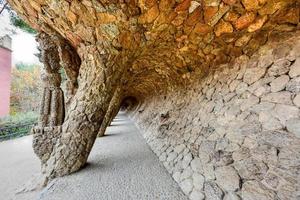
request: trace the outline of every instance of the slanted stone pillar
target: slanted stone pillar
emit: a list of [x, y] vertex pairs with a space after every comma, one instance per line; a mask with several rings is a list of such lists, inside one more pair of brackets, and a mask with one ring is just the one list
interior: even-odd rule
[[120, 110], [122, 101], [122, 96], [119, 100], [119, 102], [115, 105], [117, 105], [112, 111], [112, 113], [110, 119], [108, 123], [108, 126], [111, 125], [111, 124], [113, 120], [116, 116]]
[[34, 151], [44, 165], [48, 160], [55, 144], [61, 133], [61, 125], [63, 124], [65, 112], [64, 109], [64, 96], [63, 92], [61, 88], [61, 76], [59, 72], [60, 68], [58, 51], [56, 46], [51, 39], [51, 37], [45, 33], [40, 33], [37, 37], [37, 41], [39, 42], [40, 54], [40, 60], [44, 65], [42, 72], [41, 78], [43, 82], [43, 91], [42, 98], [40, 106], [40, 115], [38, 125], [32, 129], [33, 137], [33, 147]]
[[66, 81], [65, 100], [66, 110], [67, 110], [78, 88], [78, 80], [77, 80], [79, 73], [81, 62], [80, 58], [75, 49], [71, 46], [67, 40], [63, 38], [58, 34], [53, 34], [55, 35], [51, 36], [54, 43], [56, 44], [59, 55], [60, 60], [60, 64], [64, 70], [66, 75], [67, 80]]
[[64, 122], [62, 126], [62, 131], [61, 136], [57, 141], [49, 159], [47, 161], [43, 170], [47, 178], [51, 179], [60, 176], [66, 175], [76, 171], [85, 165], [97, 135], [99, 129], [103, 120], [115, 91], [119, 84], [121, 77], [126, 66], [119, 61], [123, 59], [113, 55], [103, 55], [103, 47], [99, 47], [95, 45], [88, 46], [80, 46], [79, 53], [82, 63], [80, 69], [80, 75], [78, 79], [79, 85], [78, 89], [71, 103]]
[[113, 119], [116, 115], [119, 110], [121, 102], [122, 92], [121, 88], [119, 87], [117, 87], [115, 91], [112, 99], [110, 103], [107, 111], [98, 133], [98, 137], [100, 137], [104, 136], [106, 128], [109, 126]]
[[56, 71], [45, 69], [43, 73], [42, 74], [41, 78], [44, 84], [44, 86], [40, 108], [40, 115], [39, 124], [37, 124], [41, 127], [53, 126], [57, 126], [62, 125], [64, 116], [64, 97], [63, 92], [60, 86], [61, 84], [61, 78], [59, 73], [58, 70]]
[[[44, 65], [44, 69], [42, 75], [44, 86], [41, 104], [41, 113], [38, 125], [32, 129], [34, 139], [33, 144], [34, 151], [40, 159], [42, 164], [42, 172], [46, 178], [46, 182], [50, 179], [72, 173], [80, 169], [86, 162], [103, 121], [109, 107], [112, 115], [119, 107], [121, 95], [120, 81], [124, 75], [124, 70], [130, 65], [128, 59], [118, 54], [118, 51], [112, 50], [115, 54], [107, 53], [110, 49], [102, 46], [92, 45], [86, 46], [82, 45], [78, 50], [80, 58], [73, 57], [77, 52], [61, 40], [58, 41], [56, 36], [50, 36], [45, 33], [40, 33], [37, 38], [41, 51], [40, 58]], [[61, 89], [60, 63], [63, 63], [69, 82], [74, 90], [70, 94], [70, 99], [67, 111], [65, 111], [64, 95]], [[110, 120], [109, 115], [103, 126], [105, 132], [106, 125]], [[81, 61], [80, 71], [76, 71], [78, 66], [77, 65]], [[71, 64], [75, 63], [75, 67]]]

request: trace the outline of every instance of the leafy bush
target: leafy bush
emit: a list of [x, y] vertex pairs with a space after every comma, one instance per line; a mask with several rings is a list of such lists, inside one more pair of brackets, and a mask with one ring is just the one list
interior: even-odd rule
[[14, 115], [17, 113], [30, 112], [37, 112], [39, 108], [40, 94], [41, 85], [42, 85], [40, 78], [40, 66], [31, 64], [18, 63], [12, 70], [12, 74], [11, 95], [11, 114]]
[[38, 114], [35, 112], [29, 112], [25, 113], [20, 113], [15, 115], [9, 116], [2, 118], [0, 118], [0, 141], [4, 140], [18, 137], [26, 135], [28, 135], [32, 126], [37, 122], [38, 118]]
[[37, 122], [38, 117], [38, 113], [36, 112], [29, 112], [25, 113], [20, 113], [13, 115], [8, 116], [1, 118], [0, 119], [0, 128], [2, 128], [6, 126], [16, 125], [24, 123], [33, 123]]
[[40, 89], [42, 84], [40, 78], [40, 66], [30, 64], [18, 63], [12, 70], [11, 96], [10, 114], [11, 115], [0, 119], [0, 141], [13, 138], [22, 136], [28, 134], [33, 124], [37, 122], [38, 116], [39, 105], [40, 97]]
[[36, 30], [33, 29], [18, 16], [13, 12], [11, 12], [10, 16], [10, 20], [13, 26], [14, 25], [16, 27], [21, 29], [22, 30], [31, 34], [35, 34], [37, 33]]

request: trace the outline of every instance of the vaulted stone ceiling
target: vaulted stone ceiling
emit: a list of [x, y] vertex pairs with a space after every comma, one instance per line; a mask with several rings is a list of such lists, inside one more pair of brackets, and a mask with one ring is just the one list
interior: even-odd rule
[[299, 28], [299, 0], [199, 0], [195, 1], [187, 0], [62, 0], [9, 0], [12, 7], [32, 26], [36, 29], [51, 33], [56, 32], [65, 38], [79, 51], [81, 46], [92, 44], [102, 46], [104, 52], [113, 55], [118, 55], [125, 59], [133, 59], [133, 63], [127, 73], [127, 77], [123, 84], [128, 95], [143, 97], [165, 89], [169, 89], [175, 85], [185, 85], [191, 82], [194, 77], [199, 77], [220, 64], [229, 62], [234, 58], [243, 54], [250, 55], [269, 40], [280, 38], [282, 32], [290, 32]]

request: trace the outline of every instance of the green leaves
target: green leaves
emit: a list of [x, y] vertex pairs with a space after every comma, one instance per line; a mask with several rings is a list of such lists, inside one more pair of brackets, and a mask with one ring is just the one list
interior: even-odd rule
[[40, 90], [42, 86], [42, 83], [40, 79], [40, 66], [31, 64], [17, 63], [16, 67], [12, 68], [12, 72], [11, 95], [11, 114], [21, 113], [31, 111], [37, 111], [39, 107], [40, 94]]
[[12, 24], [13, 25], [18, 28], [19, 28], [24, 31], [31, 34], [36, 34], [37, 32], [33, 29], [19, 17], [14, 13], [12, 11], [10, 14], [10, 20]]

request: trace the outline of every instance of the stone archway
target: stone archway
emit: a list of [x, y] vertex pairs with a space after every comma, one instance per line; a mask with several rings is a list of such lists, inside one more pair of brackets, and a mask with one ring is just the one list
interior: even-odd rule
[[[60, 61], [68, 63], [65, 67], [70, 75], [70, 96], [67, 100], [64, 122], [54, 127], [41, 127], [45, 135], [55, 135], [56, 140], [50, 149], [43, 167], [48, 178], [65, 175], [79, 170], [85, 163], [97, 135], [103, 135], [106, 128], [120, 106], [122, 98], [132, 96], [142, 100], [138, 109], [131, 113], [141, 127], [148, 128], [145, 136], [168, 170], [191, 199], [205, 194], [207, 199], [239, 198], [250, 199], [252, 195], [258, 199], [272, 199], [287, 196], [295, 200], [300, 183], [281, 170], [283, 169], [294, 176], [298, 158], [299, 134], [297, 130], [299, 119], [299, 73], [298, 69], [299, 49], [298, 41], [299, 31], [299, 0], [277, 0], [271, 1], [259, 0], [211, 0], [159, 0], [99, 1], [9, 0], [10, 4], [23, 19], [40, 32], [48, 33], [58, 47]], [[196, 177], [199, 184], [194, 186], [190, 177]], [[275, 183], [271, 180], [285, 180], [283, 185]], [[262, 160], [263, 156], [274, 158], [270, 160]], [[223, 180], [234, 181], [227, 185]], [[286, 116], [281, 114], [285, 111], [290, 113]], [[194, 174], [187, 178], [183, 174]], [[49, 67], [57, 65], [57, 61]]]

